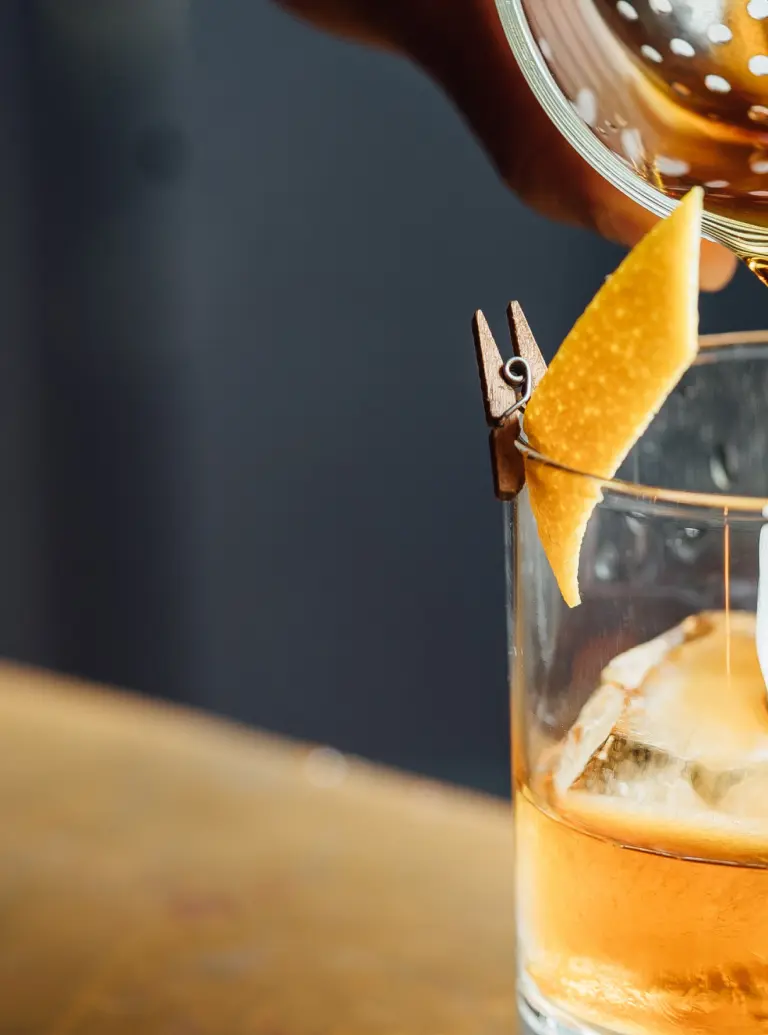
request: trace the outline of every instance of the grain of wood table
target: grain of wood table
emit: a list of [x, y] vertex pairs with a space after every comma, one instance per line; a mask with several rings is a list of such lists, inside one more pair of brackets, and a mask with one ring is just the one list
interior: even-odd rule
[[506, 805], [393, 774], [327, 752], [300, 747], [189, 713], [98, 690], [37, 672], [0, 667], [0, 1035], [469, 1035], [514, 1033], [511, 825]]

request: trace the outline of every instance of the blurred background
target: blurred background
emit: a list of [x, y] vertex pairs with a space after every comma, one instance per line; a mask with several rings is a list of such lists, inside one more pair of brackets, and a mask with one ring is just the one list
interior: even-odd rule
[[[586, 233], [550, 224], [508, 195], [457, 114], [419, 72], [396, 59], [322, 37], [259, 0], [6, 0], [0, 9], [0, 643], [3, 655], [196, 706], [246, 722], [503, 795], [508, 789], [508, 728], [501, 512], [492, 495], [485, 432], [469, 327], [473, 309], [483, 307], [502, 343], [506, 302], [520, 299], [545, 354], [553, 350], [622, 253]], [[744, 271], [725, 293], [702, 303], [705, 331], [768, 325], [768, 294]]]

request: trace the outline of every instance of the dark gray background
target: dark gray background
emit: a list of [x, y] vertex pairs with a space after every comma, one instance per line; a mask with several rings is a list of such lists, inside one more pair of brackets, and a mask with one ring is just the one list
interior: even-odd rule
[[[4, 654], [181, 701], [400, 765], [502, 792], [507, 788], [507, 720], [501, 513], [492, 496], [468, 320], [482, 306], [503, 338], [503, 309], [511, 296], [521, 299], [543, 348], [550, 354], [621, 253], [612, 246], [529, 213], [504, 190], [461, 120], [427, 80], [403, 62], [321, 37], [259, 0], [9, 0], [0, 7], [0, 488], [0, 649]], [[707, 330], [768, 324], [768, 295], [744, 272], [725, 294], [702, 304]]]

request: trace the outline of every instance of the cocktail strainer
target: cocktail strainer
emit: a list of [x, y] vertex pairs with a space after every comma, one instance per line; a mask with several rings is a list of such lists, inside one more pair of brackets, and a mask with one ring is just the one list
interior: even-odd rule
[[658, 214], [670, 211], [672, 201], [696, 184], [706, 190], [706, 234], [730, 246], [759, 271], [768, 258], [768, 0], [496, 0], [501, 17], [519, 64], [541, 103], [572, 144], [603, 175], [630, 196]]

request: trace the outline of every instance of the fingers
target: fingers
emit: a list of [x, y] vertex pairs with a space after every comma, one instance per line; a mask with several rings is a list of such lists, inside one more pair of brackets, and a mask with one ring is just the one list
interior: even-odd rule
[[[604, 236], [631, 248], [658, 220], [600, 177], [572, 148], [539, 105], [514, 61], [492, 0], [469, 0], [474, 15], [463, 22], [443, 22], [443, 31], [417, 41], [412, 53], [440, 83], [456, 102], [491, 155], [505, 181], [528, 204], [555, 219], [595, 229]], [[718, 290], [729, 282], [738, 264], [734, 256], [720, 245], [702, 241], [701, 285], [704, 290]]]
[[[634, 246], [651, 228], [657, 220], [655, 216], [633, 202], [590, 170], [591, 186], [588, 190], [595, 227], [604, 236], [628, 247]], [[723, 246], [703, 239], [701, 247], [700, 280], [701, 288], [706, 291], [718, 291], [727, 285], [735, 273], [738, 263], [737, 258]]]
[[728, 250], [715, 242], [702, 241], [701, 272], [700, 282], [703, 289], [707, 291], [718, 291], [725, 287], [732, 279], [737, 269], [738, 259]]
[[[528, 204], [557, 220], [590, 227], [610, 239], [631, 248], [651, 227], [657, 219], [607, 183], [573, 150], [541, 108], [517, 66], [503, 32], [493, 0], [348, 0], [278, 0], [284, 7], [322, 27], [356, 40], [401, 50], [425, 68], [455, 101], [492, 157], [505, 181]], [[736, 259], [718, 244], [702, 242], [701, 285], [704, 290], [717, 290], [729, 282], [737, 266]]]

